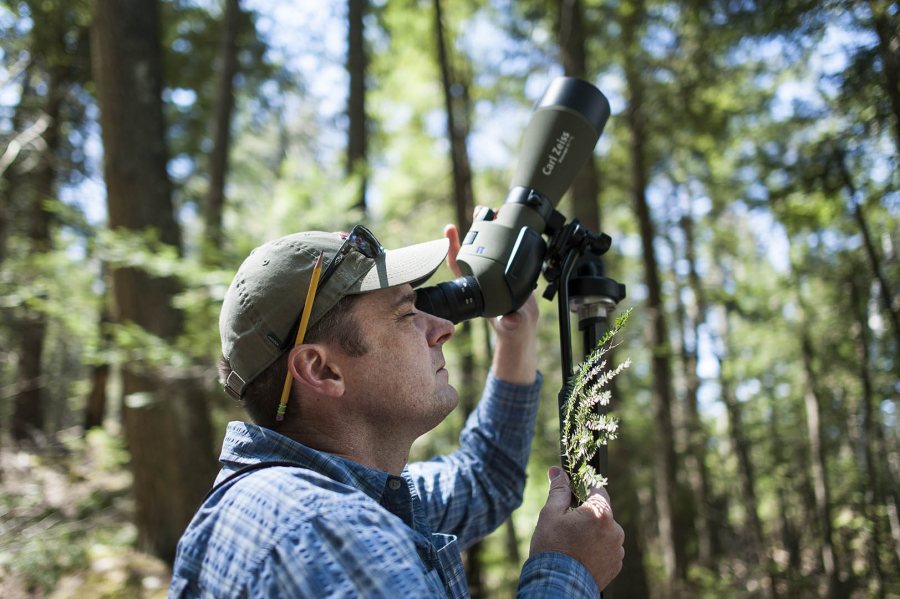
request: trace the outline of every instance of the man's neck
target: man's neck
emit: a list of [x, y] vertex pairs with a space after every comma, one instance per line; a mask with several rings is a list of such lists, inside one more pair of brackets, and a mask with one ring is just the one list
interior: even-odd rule
[[350, 460], [370, 468], [396, 475], [400, 474], [407, 464], [411, 444], [394, 439], [389, 440], [379, 439], [369, 432], [346, 423], [341, 431], [325, 430], [307, 422], [299, 427], [295, 421], [277, 428], [278, 432], [310, 448]]

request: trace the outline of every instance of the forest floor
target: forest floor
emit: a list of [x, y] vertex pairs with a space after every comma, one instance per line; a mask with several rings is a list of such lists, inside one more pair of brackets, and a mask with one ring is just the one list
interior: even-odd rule
[[80, 429], [62, 432], [54, 442], [32, 451], [17, 449], [5, 441], [0, 450], [0, 597], [7, 599], [36, 598], [56, 599], [89, 597], [110, 599], [127, 597], [153, 599], [166, 596], [171, 571], [164, 562], [134, 549], [136, 532], [132, 523], [133, 503], [130, 497], [131, 476], [127, 467], [127, 454], [117, 438], [101, 430], [92, 431], [83, 439]]

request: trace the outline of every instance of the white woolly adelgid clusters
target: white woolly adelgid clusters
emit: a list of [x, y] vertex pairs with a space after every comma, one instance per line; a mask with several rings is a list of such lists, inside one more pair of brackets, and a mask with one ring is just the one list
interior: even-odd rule
[[613, 379], [632, 364], [629, 357], [613, 369], [608, 364], [607, 354], [617, 345], [612, 342], [624, 326], [630, 314], [630, 310], [618, 316], [613, 327], [604, 334], [597, 347], [579, 367], [570, 384], [571, 391], [565, 405], [562, 440], [564, 454], [573, 491], [580, 502], [584, 502], [593, 487], [606, 486], [608, 480], [592, 466], [591, 462], [600, 449], [618, 436], [619, 419], [607, 412], [612, 396], [609, 386]]

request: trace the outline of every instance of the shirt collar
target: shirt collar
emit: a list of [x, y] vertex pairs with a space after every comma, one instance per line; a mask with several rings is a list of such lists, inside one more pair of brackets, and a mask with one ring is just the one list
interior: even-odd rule
[[[248, 422], [234, 421], [228, 424], [220, 458], [223, 468], [218, 477], [217, 482], [242, 467], [263, 461], [291, 461], [302, 467], [316, 472], [361, 491], [405, 521], [409, 521], [412, 517], [410, 504], [412, 500], [410, 493], [411, 482], [405, 470], [401, 478], [382, 471], [365, 466], [353, 461], [313, 449], [269, 429]], [[400, 486], [396, 482], [398, 478], [403, 481]]]

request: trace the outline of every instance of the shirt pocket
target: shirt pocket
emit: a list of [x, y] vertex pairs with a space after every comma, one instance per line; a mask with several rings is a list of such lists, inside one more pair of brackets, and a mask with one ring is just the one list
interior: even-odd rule
[[436, 551], [443, 576], [444, 583], [450, 597], [454, 598], [461, 597], [469, 597], [464, 568], [461, 557], [460, 547], [456, 535], [437, 533], [432, 533], [432, 543]]

